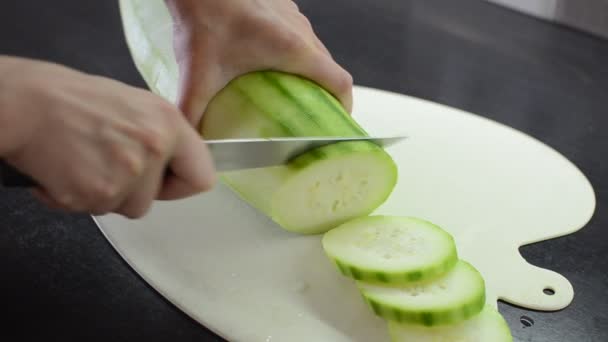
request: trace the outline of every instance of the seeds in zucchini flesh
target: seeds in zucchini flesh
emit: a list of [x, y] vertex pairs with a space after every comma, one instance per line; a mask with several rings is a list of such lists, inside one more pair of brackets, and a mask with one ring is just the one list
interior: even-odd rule
[[326, 253], [335, 263], [342, 274], [357, 280], [394, 284], [425, 281], [442, 276], [454, 266], [458, 260], [457, 250], [453, 237], [443, 229], [429, 222], [413, 217], [407, 217], [380, 215], [374, 215], [353, 219], [327, 232], [322, 239], [323, 247]]
[[375, 314], [385, 319], [405, 323], [434, 326], [459, 323], [477, 314], [483, 309], [486, 300], [485, 293], [485, 283], [480, 273], [471, 265], [460, 259], [457, 264], [442, 277], [426, 282], [411, 283], [406, 285], [374, 284], [359, 281], [358, 286], [363, 296]]

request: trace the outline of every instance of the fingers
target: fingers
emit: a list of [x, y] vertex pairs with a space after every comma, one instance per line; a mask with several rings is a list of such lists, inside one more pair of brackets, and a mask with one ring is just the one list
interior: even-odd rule
[[179, 117], [172, 148], [166, 148], [167, 153], [153, 162], [149, 162], [149, 166], [134, 186], [132, 191], [126, 197], [115, 212], [131, 218], [141, 217], [147, 213], [155, 199], [164, 200], [171, 200], [184, 198], [211, 189], [215, 181], [215, 172], [210, 154], [203, 141], [198, 134], [189, 124], [185, 118]]
[[293, 44], [290, 46], [301, 47], [303, 49], [295, 49], [289, 53], [292, 57], [282, 63], [282, 67], [286, 69], [315, 81], [335, 96], [341, 103], [348, 113], [351, 113], [353, 104], [352, 94], [353, 80], [351, 75], [334, 60], [330, 52], [315, 33], [312, 25], [306, 16], [297, 11], [290, 21], [298, 24], [304, 28], [296, 34], [291, 36], [287, 35], [290, 39], [300, 39], [309, 42], [308, 44]]
[[71, 208], [57, 201], [45, 190], [41, 188], [31, 188], [32, 195], [39, 201], [48, 207], [52, 209], [58, 210], [69, 211], [72, 209]]
[[[172, 139], [153, 139], [156, 143], [146, 151], [143, 147], [123, 143], [123, 157], [117, 159], [117, 155], [112, 153], [112, 161], [103, 161], [112, 165], [109, 169], [111, 176], [106, 178], [103, 173], [96, 173], [95, 168], [52, 177], [56, 181], [49, 184], [50, 188], [32, 188], [33, 195], [41, 202], [51, 208], [75, 212], [86, 212], [93, 215], [102, 215], [112, 212], [131, 218], [139, 218], [147, 213], [155, 199], [168, 200], [184, 198], [211, 189], [215, 182], [215, 172], [211, 156], [203, 140], [180, 113], [176, 112], [178, 124], [164, 126], [173, 133], [164, 133], [172, 136]], [[133, 173], [132, 165], [125, 156], [133, 154], [141, 156], [137, 173]], [[165, 171], [168, 167], [171, 171], [171, 175], [165, 179]], [[164, 141], [161, 146], [159, 141]]]
[[161, 191], [157, 198], [163, 200], [170, 200], [183, 198], [201, 192], [210, 190], [216, 182], [216, 175], [211, 155], [203, 140], [198, 133], [184, 122], [172, 159], [169, 165], [171, 172], [166, 179]]
[[164, 168], [162, 163], [157, 163], [151, 165], [147, 171], [138, 181], [133, 187], [134, 191], [128, 194], [124, 201], [123, 200], [117, 208], [112, 210], [115, 212], [131, 218], [137, 218], [146, 214], [151, 206], [158, 193], [161, 186], [160, 184], [162, 180]]
[[348, 113], [352, 113], [353, 99], [352, 93], [353, 83], [352, 76], [329, 56], [321, 50], [313, 50], [301, 57], [302, 62], [299, 64], [287, 65], [283, 68], [291, 72], [304, 76], [316, 82], [338, 99]]
[[331, 93], [340, 101], [348, 113], [352, 113], [353, 101], [352, 89], [353, 87], [353, 80], [351, 75], [331, 58], [324, 58], [320, 63], [312, 65], [310, 73], [314, 79], [318, 79], [320, 84], [326, 88]]
[[353, 80], [351, 75], [333, 59], [330, 52], [317, 36], [307, 18], [298, 13], [291, 21], [303, 23], [305, 33], [295, 32], [282, 34], [284, 40], [289, 41], [286, 58], [279, 58], [280, 63], [272, 68], [297, 74], [316, 82], [335, 97], [336, 97], [348, 113], [352, 112], [353, 101], [352, 96]]

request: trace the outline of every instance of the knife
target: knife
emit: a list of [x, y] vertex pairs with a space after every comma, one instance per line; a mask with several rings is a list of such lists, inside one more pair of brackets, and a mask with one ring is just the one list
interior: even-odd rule
[[[216, 169], [219, 172], [283, 165], [299, 155], [312, 149], [339, 142], [354, 141], [369, 141], [381, 147], [387, 147], [407, 138], [404, 136], [389, 136], [385, 137], [296, 137], [274, 138], [234, 139], [204, 140], [210, 152]], [[37, 185], [36, 181], [27, 175], [22, 173], [6, 162], [0, 159], [0, 185], [7, 187], [33, 187]]]

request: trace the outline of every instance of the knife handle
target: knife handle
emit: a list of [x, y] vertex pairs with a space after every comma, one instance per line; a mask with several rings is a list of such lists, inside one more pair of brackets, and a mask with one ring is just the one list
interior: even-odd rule
[[0, 185], [5, 187], [12, 188], [18, 188], [35, 187], [37, 186], [37, 182], [27, 175], [21, 172], [5, 161], [0, 158]]

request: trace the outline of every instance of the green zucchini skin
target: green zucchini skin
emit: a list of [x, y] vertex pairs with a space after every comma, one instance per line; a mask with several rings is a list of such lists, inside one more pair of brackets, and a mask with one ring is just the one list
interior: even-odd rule
[[341, 262], [339, 259], [332, 259], [342, 274], [353, 279], [363, 281], [390, 284], [407, 283], [421, 281], [438, 277], [442, 275], [453, 267], [457, 261], [457, 255], [455, 252], [452, 257], [446, 258], [444, 263], [438, 264], [434, 267], [424, 271], [418, 271], [395, 273], [392, 274], [384, 271], [370, 270], [361, 268]]
[[440, 326], [428, 327], [420, 325], [399, 323], [395, 321], [387, 321], [388, 329], [391, 342], [486, 342], [512, 342], [513, 338], [509, 327], [503, 316], [493, 307], [486, 305], [480, 313], [468, 319], [458, 323]]
[[[314, 82], [300, 76], [277, 71], [257, 71], [242, 75], [234, 79], [213, 98], [201, 120], [200, 131], [205, 138], [214, 139], [229, 135], [236, 138], [245, 137], [309, 136], [364, 136], [368, 133], [350, 116], [334, 96]], [[253, 126], [249, 119], [264, 120], [263, 124]], [[245, 124], [241, 124], [243, 119], [247, 120]], [[258, 130], [248, 129], [252, 127]]]
[[[457, 264], [443, 277], [428, 282], [418, 283], [403, 286], [390, 284], [380, 285], [358, 282], [359, 289], [368, 305], [376, 315], [390, 321], [426, 326], [431, 327], [458, 323], [466, 320], [476, 315], [482, 310], [486, 303], [485, 283], [480, 273], [471, 265], [460, 259]], [[435, 294], [426, 296], [428, 300], [420, 301], [411, 294], [412, 291], [418, 291], [424, 287], [426, 292], [431, 287], [435, 287]], [[445, 280], [448, 284], [444, 289], [440, 284]], [[401, 288], [407, 288], [409, 291], [402, 291]], [[460, 278], [453, 282], [449, 279]]]

